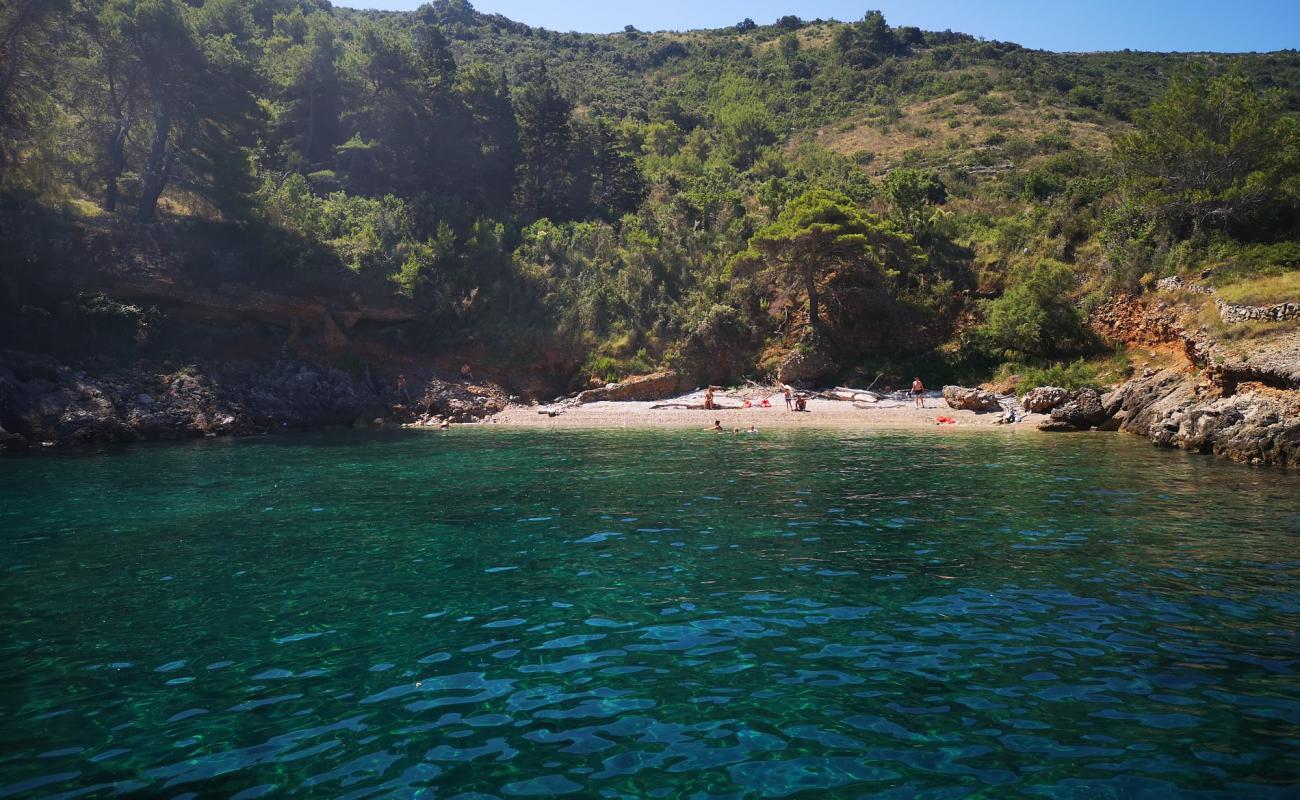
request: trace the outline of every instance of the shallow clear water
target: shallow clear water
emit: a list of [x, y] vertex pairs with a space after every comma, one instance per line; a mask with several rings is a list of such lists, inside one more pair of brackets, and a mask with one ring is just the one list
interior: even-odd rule
[[1300, 774], [1300, 476], [1163, 451], [1123, 435], [767, 433], [740, 437], [693, 432], [570, 433], [458, 430], [446, 435], [324, 435], [154, 446], [0, 459], [0, 796], [108, 795], [136, 790], [140, 796], [513, 797], [561, 795], [640, 798], [809, 797], [1295, 797]]

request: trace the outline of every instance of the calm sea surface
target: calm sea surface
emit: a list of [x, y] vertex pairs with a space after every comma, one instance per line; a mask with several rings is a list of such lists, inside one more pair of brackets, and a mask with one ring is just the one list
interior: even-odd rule
[[0, 458], [0, 796], [520, 798], [1001, 797], [1300, 797], [1300, 476], [1156, 449], [1129, 436], [964, 433], [513, 432], [459, 429], [448, 434], [322, 434]]

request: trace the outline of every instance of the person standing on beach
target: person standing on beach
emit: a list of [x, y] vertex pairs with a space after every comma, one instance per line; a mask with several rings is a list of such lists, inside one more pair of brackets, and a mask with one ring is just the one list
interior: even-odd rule
[[793, 411], [793, 397], [791, 389], [788, 386], [784, 388], [784, 398], [787, 411]]
[[916, 376], [912, 384], [911, 392], [914, 398], [915, 407], [925, 409], [924, 400], [924, 394], [925, 388], [920, 378]]

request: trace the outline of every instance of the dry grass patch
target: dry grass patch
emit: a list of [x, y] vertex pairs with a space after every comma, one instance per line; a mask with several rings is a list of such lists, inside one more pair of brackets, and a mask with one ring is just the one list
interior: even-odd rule
[[1276, 275], [1246, 280], [1218, 288], [1217, 292], [1220, 298], [1229, 303], [1244, 305], [1269, 305], [1286, 302], [1300, 302], [1300, 269]]
[[[987, 104], [990, 98], [1003, 112], [993, 115], [983, 114], [973, 102], [959, 102], [960, 93], [955, 93], [901, 108], [899, 117], [890, 124], [882, 124], [883, 114], [864, 113], [824, 126], [813, 134], [815, 141], [830, 150], [847, 155], [862, 151], [873, 153], [876, 157], [871, 166], [873, 172], [884, 173], [908, 156], [915, 159], [917, 153], [950, 159], [956, 152], [979, 148], [992, 130], [1002, 129], [1030, 139], [1068, 127], [1068, 139], [1077, 149], [1099, 153], [1109, 152], [1111, 144], [1108, 128], [1096, 123], [1063, 120], [1058, 109], [1019, 103], [1008, 93], [992, 92], [980, 99]], [[955, 128], [943, 119], [960, 122]]]

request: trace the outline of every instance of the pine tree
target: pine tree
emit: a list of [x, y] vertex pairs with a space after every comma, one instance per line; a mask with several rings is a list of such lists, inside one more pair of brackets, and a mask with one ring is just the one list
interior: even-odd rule
[[567, 212], [569, 189], [573, 181], [569, 163], [573, 152], [573, 138], [570, 122], [572, 106], [561, 94], [549, 76], [544, 65], [538, 65], [515, 99], [515, 111], [518, 122], [521, 160], [516, 172], [515, 203], [522, 213], [532, 219], [545, 217], [560, 218]]

